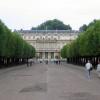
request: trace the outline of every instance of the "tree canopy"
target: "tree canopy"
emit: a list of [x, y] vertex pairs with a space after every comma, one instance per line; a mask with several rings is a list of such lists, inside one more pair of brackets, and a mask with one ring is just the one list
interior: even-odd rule
[[71, 30], [72, 29], [70, 25], [66, 25], [61, 21], [57, 19], [53, 19], [55, 20], [49, 20], [45, 22], [44, 22], [36, 27], [32, 27], [31, 30], [36, 30], [34, 29], [41, 30]]
[[79, 31], [82, 32], [86, 31], [90, 26], [94, 25], [94, 24], [97, 20], [94, 19], [93, 21], [88, 24], [89, 25], [83, 24], [79, 29]]
[[82, 32], [86, 31], [88, 26], [85, 24], [83, 24], [79, 29], [80, 32]]
[[61, 53], [63, 58], [68, 57], [72, 57], [87, 56], [96, 56], [100, 55], [100, 20], [95, 20], [95, 23], [94, 21], [90, 24], [89, 25], [86, 31], [83, 32], [79, 34], [78, 38], [74, 41], [69, 44], [68, 44], [61, 49]]
[[23, 40], [19, 34], [14, 32], [11, 32], [11, 30], [9, 30], [7, 26], [0, 20], [0, 57], [3, 58], [1, 57], [10, 58], [30, 58], [35, 56], [35, 48], [30, 45], [24, 40]]

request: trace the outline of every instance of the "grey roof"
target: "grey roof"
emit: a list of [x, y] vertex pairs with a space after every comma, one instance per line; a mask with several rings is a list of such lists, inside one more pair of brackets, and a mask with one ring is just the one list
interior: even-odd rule
[[15, 30], [16, 32], [21, 33], [79, 33], [79, 31], [73, 30]]

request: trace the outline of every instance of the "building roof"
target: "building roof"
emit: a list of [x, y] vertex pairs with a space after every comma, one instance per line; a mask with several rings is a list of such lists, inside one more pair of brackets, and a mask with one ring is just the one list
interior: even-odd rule
[[42, 34], [51, 33], [79, 33], [79, 31], [75, 30], [15, 30], [15, 32], [22, 33], [44, 33]]

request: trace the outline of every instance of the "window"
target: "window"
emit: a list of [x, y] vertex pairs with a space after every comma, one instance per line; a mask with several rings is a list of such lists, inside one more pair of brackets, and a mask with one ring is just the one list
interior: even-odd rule
[[42, 53], [41, 51], [39, 55], [40, 59], [42, 59]]
[[51, 59], [54, 59], [54, 52], [51, 52]]
[[45, 59], [48, 59], [48, 52], [45, 52]]

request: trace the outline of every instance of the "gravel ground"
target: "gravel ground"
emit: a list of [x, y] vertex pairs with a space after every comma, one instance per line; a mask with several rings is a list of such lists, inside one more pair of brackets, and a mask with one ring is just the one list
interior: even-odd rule
[[13, 68], [15, 67], [0, 70], [0, 100], [100, 100], [100, 80], [97, 75], [95, 71], [92, 71], [91, 74], [91, 78], [89, 81], [86, 76], [86, 72], [84, 68], [82, 67], [77, 66], [63, 63], [64, 64], [59, 65], [48, 63], [50, 64], [46, 64], [40, 63], [42, 64], [36, 63], [38, 64], [34, 64], [30, 67], [25, 66], [27, 65], [23, 65]]

